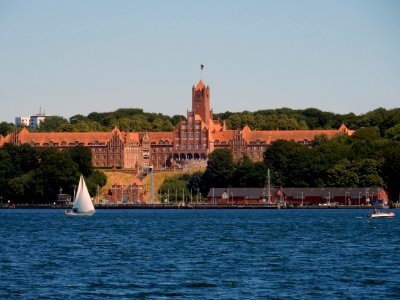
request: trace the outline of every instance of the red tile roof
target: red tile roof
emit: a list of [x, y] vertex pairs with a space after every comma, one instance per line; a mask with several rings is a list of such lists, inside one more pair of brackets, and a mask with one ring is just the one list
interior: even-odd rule
[[68, 144], [77, 142], [86, 146], [92, 143], [98, 142], [100, 144], [107, 144], [111, 139], [114, 131], [112, 132], [62, 132], [40, 133], [31, 133], [26, 130], [19, 133], [18, 137], [21, 144], [28, 144], [33, 143], [37, 144], [41, 146], [50, 142], [57, 143], [61, 145], [64, 141], [67, 145]]
[[[350, 135], [354, 132], [347, 129], [347, 127], [343, 125], [337, 130], [283, 130], [261, 131], [253, 131], [246, 125], [241, 132], [243, 138], [247, 144], [258, 141], [263, 142], [269, 144], [278, 140], [292, 140], [298, 142], [302, 142], [306, 140], [311, 141], [318, 135], [326, 135], [329, 139], [333, 138], [337, 134], [346, 133]], [[221, 142], [227, 142], [234, 138], [235, 130], [228, 130], [226, 131], [217, 131], [213, 133], [213, 140], [217, 140]]]
[[10, 143], [11, 141], [11, 134], [8, 135], [4, 137], [0, 135], [0, 147], [2, 147], [5, 145], [3, 144]]
[[150, 140], [150, 142], [158, 144], [160, 144], [161, 141], [168, 141], [169, 144], [172, 144], [174, 140], [174, 132], [147, 132], [147, 134]]
[[219, 131], [215, 132], [212, 136], [213, 141], [219, 141], [220, 143], [225, 142], [227, 143], [234, 138], [234, 136], [237, 131], [235, 130], [227, 130], [225, 131]]

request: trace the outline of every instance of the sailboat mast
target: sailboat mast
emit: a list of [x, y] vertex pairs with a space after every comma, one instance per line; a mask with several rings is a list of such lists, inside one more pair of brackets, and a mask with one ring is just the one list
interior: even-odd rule
[[270, 171], [268, 168], [267, 173], [267, 181], [268, 197], [268, 202], [270, 205], [271, 201], [271, 194], [270, 179]]

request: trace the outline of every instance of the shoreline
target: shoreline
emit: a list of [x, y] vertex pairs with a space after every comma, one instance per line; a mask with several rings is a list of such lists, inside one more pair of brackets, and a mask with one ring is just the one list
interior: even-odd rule
[[[315, 205], [293, 206], [270, 205], [262, 204], [212, 204], [198, 203], [180, 204], [175, 204], [96, 204], [94, 208], [99, 210], [106, 209], [373, 209], [373, 206], [359, 205], [343, 205], [327, 206]], [[15, 205], [1, 205], [0, 209], [70, 209], [71, 206], [62, 205], [46, 204], [30, 205], [32, 204], [17, 204]], [[395, 207], [384, 206], [376, 207], [377, 209], [395, 209]]]

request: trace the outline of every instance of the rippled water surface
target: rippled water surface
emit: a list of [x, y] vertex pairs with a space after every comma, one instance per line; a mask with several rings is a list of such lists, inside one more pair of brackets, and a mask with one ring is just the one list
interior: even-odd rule
[[65, 217], [62, 210], [11, 210], [0, 210], [0, 299], [168, 299], [392, 299], [400, 299], [400, 213], [393, 219], [367, 219], [367, 210], [144, 210], [98, 210], [94, 216], [82, 218]]

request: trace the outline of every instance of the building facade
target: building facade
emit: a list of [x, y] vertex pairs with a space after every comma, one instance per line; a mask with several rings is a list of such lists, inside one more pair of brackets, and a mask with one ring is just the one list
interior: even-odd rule
[[12, 143], [16, 145], [29, 144], [35, 148], [54, 147], [60, 150], [80, 145], [90, 148], [92, 155], [92, 164], [96, 167], [107, 167], [129, 169], [136, 169], [141, 166], [152, 165], [157, 170], [169, 167], [175, 163], [187, 161], [206, 161], [209, 154], [217, 148], [226, 148], [231, 149], [234, 161], [240, 160], [243, 155], [247, 155], [255, 162], [263, 160], [263, 153], [272, 143], [278, 140], [290, 140], [307, 145], [318, 135], [324, 135], [331, 139], [338, 134], [352, 135], [353, 131], [347, 129], [345, 125], [336, 130], [277, 130], [253, 131], [247, 126], [240, 130], [227, 130], [226, 121], [213, 120], [213, 113], [210, 107], [211, 90], [201, 79], [192, 89], [192, 110], [187, 112], [186, 120], [182, 120], [173, 132], [122, 132], [115, 128], [110, 132], [62, 132], [36, 133], [30, 132], [25, 128], [18, 132], [12, 133], [4, 137], [0, 135], [0, 148], [6, 143]]
[[24, 127], [28, 127], [32, 129], [37, 129], [40, 125], [43, 121], [44, 123], [45, 118], [48, 117], [46, 114], [41, 112], [41, 108], [38, 114], [21, 117], [16, 117], [15, 120], [15, 125], [17, 126]]
[[267, 188], [212, 188], [208, 193], [207, 198], [209, 203], [224, 204], [279, 204], [293, 206], [304, 206], [308, 205], [319, 206], [335, 206], [339, 205], [354, 206], [376, 205], [387, 206], [389, 201], [386, 191], [380, 187], [344, 187], [340, 188], [334, 187], [329, 187], [325, 188], [272, 188], [269, 194]]

